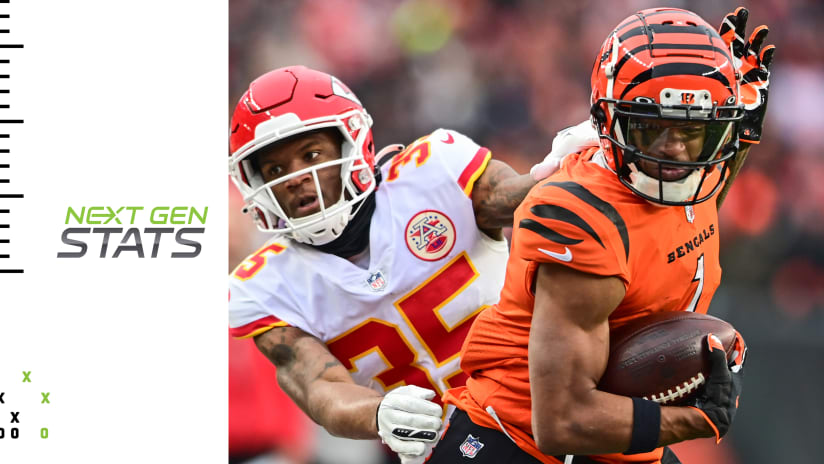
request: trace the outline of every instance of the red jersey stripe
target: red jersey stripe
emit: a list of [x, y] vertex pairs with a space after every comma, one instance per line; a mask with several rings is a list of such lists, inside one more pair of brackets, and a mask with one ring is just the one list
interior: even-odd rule
[[275, 327], [284, 327], [289, 325], [289, 324], [271, 315], [245, 325], [234, 328], [230, 328], [230, 335], [234, 338], [247, 338], [252, 337], [271, 329]]
[[468, 165], [461, 174], [458, 179], [458, 184], [467, 196], [470, 196], [475, 182], [480, 176], [482, 174], [491, 158], [491, 152], [486, 148], [481, 147], [476, 153]]

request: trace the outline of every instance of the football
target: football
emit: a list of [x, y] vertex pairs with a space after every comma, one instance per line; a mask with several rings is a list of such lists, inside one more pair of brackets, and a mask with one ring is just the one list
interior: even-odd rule
[[599, 384], [599, 390], [626, 396], [646, 398], [664, 405], [679, 405], [687, 403], [705, 383], [710, 371], [709, 355], [705, 340], [707, 334], [712, 333], [720, 339], [730, 360], [733, 349], [736, 331], [730, 324], [720, 319], [704, 314], [682, 311], [656, 313], [633, 321], [610, 332], [610, 352], [607, 366]]

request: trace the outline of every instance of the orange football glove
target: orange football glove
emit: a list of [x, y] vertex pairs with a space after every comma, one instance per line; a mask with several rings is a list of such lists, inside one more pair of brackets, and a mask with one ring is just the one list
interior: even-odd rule
[[769, 30], [764, 24], [756, 28], [751, 35], [748, 42], [744, 41], [748, 11], [745, 7], [740, 7], [725, 17], [719, 29], [719, 33], [731, 51], [740, 87], [740, 103], [744, 105], [745, 111], [743, 119], [740, 125], [739, 138], [743, 142], [756, 144], [760, 142], [768, 97], [770, 72], [769, 68], [772, 62], [775, 49], [774, 44], [761, 48]]

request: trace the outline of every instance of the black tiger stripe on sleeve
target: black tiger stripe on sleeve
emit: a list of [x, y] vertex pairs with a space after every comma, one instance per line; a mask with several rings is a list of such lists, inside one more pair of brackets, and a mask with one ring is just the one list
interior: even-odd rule
[[519, 227], [525, 229], [535, 232], [544, 238], [563, 245], [573, 245], [581, 242], [582, 240], [571, 238], [563, 235], [551, 229], [532, 219], [524, 219], [519, 222]]
[[602, 248], [606, 248], [598, 235], [590, 225], [582, 218], [571, 210], [556, 205], [548, 204], [539, 204], [530, 208], [531, 212], [538, 217], [555, 220], [568, 223], [582, 229], [601, 245]]
[[622, 241], [627, 259], [629, 258], [629, 237], [626, 223], [618, 212], [614, 207], [597, 196], [581, 185], [575, 182], [567, 181], [565, 182], [549, 182], [543, 185], [543, 187], [551, 186], [560, 188], [568, 192], [597, 210], [613, 223]]

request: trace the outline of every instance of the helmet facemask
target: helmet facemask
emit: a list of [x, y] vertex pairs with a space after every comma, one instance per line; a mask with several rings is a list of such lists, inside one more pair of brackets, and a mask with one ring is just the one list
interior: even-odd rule
[[[365, 112], [355, 110], [340, 115], [301, 121], [289, 113], [270, 120], [277, 127], [267, 139], [257, 139], [255, 144], [240, 149], [232, 158], [230, 169], [241, 174], [231, 176], [246, 200], [245, 210], [254, 211], [256, 222], [260, 230], [282, 234], [300, 242], [315, 245], [324, 245], [339, 237], [350, 220], [363, 204], [362, 200], [375, 189], [374, 174], [364, 158], [362, 148], [368, 141], [371, 119]], [[255, 169], [252, 157], [263, 148], [291, 137], [324, 128], [336, 128], [342, 137], [341, 158], [313, 165], [265, 183], [260, 172]], [[274, 194], [273, 187], [306, 174], [311, 175], [320, 210], [307, 216], [295, 218], [289, 217]], [[341, 187], [339, 192], [324, 192], [334, 199], [337, 193], [338, 201], [333, 204], [326, 204], [323, 188], [318, 173], [326, 169], [334, 169], [340, 167]]]
[[[654, 103], [651, 98], [639, 97], [632, 101], [601, 99], [595, 104], [606, 106], [612, 116], [608, 134], [601, 135], [610, 142], [615, 164], [621, 182], [636, 194], [651, 202], [664, 205], [691, 205], [705, 201], [713, 196], [725, 181], [729, 162], [738, 150], [737, 127], [742, 115], [742, 109], [737, 106], [723, 106], [711, 105], [708, 91], [681, 91], [673, 89], [663, 89], [660, 98], [661, 104]], [[696, 95], [707, 103], [703, 105], [667, 104], [674, 96], [684, 94]], [[680, 160], [662, 155], [669, 143], [682, 145]]]

